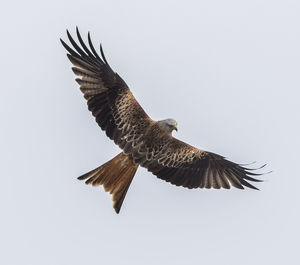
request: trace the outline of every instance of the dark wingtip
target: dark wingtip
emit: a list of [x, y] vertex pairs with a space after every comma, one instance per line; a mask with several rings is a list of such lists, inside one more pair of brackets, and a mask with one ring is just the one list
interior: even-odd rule
[[244, 185], [247, 187], [254, 190], [260, 191], [260, 189], [255, 186], [252, 185], [248, 183], [250, 185]]
[[61, 45], [62, 44], [65, 48], [66, 44], [62, 38], [60, 38]]
[[68, 29], [66, 29], [66, 32], [69, 39], [72, 38], [70, 33]]
[[66, 44], [63, 40], [62, 38], [59, 39], [61, 43], [65, 48]]
[[253, 161], [253, 162], [245, 164], [238, 164], [241, 166], [247, 166], [252, 165], [256, 163], [257, 163], [257, 161]]
[[109, 65], [105, 57], [104, 53], [101, 42], [100, 45], [100, 52], [103, 59], [106, 64]]
[[[233, 169], [233, 171], [239, 175], [241, 184], [249, 188], [254, 189], [260, 191], [260, 189], [254, 186], [247, 181], [254, 182], [263, 182], [265, 181], [261, 179], [253, 178], [256, 176], [259, 176], [267, 174], [268, 173], [255, 173], [252, 171], [258, 170], [263, 168], [268, 164], [263, 164], [262, 166], [255, 168], [251, 168], [245, 167], [244, 168], [245, 164], [239, 164], [237, 168]], [[252, 162], [251, 164], [253, 164]], [[255, 176], [253, 177], [251, 176]]]
[[83, 174], [85, 175], [82, 175], [76, 178], [79, 180], [83, 180], [87, 178], [87, 175], [86, 177], [87, 174]]
[[248, 187], [252, 189], [260, 191], [260, 189], [255, 186], [252, 185], [248, 183], [250, 185]]
[[263, 164], [262, 166], [257, 169], [259, 169], [263, 168], [268, 164]]
[[72, 54], [70, 55], [74, 55], [73, 56], [78, 58], [80, 56], [71, 48], [61, 39], [60, 40], [60, 41], [64, 48], [68, 51], [69, 55]]
[[79, 35], [80, 37], [80, 34], [78, 26], [76, 26], [76, 31], [77, 37]]
[[72, 62], [73, 58], [71, 54], [67, 54], [68, 59]]
[[263, 164], [263, 165], [257, 168], [248, 168], [244, 167], [241, 163], [240, 165], [244, 170], [248, 170], [252, 171], [257, 170], [264, 168], [267, 164]]
[[92, 51], [92, 52], [96, 58], [100, 59], [101, 61], [101, 59], [95, 49], [92, 43], [90, 35], [90, 33], [88, 30], [88, 41], [90, 48]]

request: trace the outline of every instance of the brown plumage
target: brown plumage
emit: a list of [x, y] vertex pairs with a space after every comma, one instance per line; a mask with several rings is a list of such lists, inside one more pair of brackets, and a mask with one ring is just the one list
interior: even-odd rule
[[108, 192], [112, 194], [113, 198], [113, 207], [118, 214], [122, 205], [122, 204], [132, 180], [138, 167], [138, 165], [134, 163], [132, 159], [129, 155], [125, 155], [124, 153], [120, 153], [115, 157], [111, 160], [99, 167], [79, 177], [78, 179], [81, 180], [87, 179], [85, 183], [95, 186], [103, 185], [104, 189]]
[[91, 41], [90, 34], [88, 34], [89, 49], [84, 43], [77, 28], [77, 36], [81, 47], [76, 43], [67, 30], [68, 37], [73, 49], [62, 40], [61, 42], [68, 52], [67, 56], [74, 66], [72, 69], [76, 76], [80, 76], [76, 80], [88, 104], [88, 108], [92, 113], [101, 129], [105, 131], [107, 136], [115, 142], [123, 151], [113, 159], [96, 169], [78, 178], [87, 179], [86, 183], [94, 186], [103, 185], [106, 191], [110, 192], [113, 196], [114, 207], [117, 213], [119, 212], [129, 186], [139, 165], [146, 168], [159, 178], [178, 186], [190, 188], [213, 188], [218, 189], [223, 188], [228, 189], [232, 186], [241, 189], [247, 188], [258, 189], [247, 181], [257, 182], [262, 181], [251, 177], [260, 174], [254, 173], [249, 169], [227, 160], [222, 156], [193, 147], [173, 137], [171, 133], [177, 124], [174, 120], [154, 121], [148, 116], [136, 100], [128, 87], [121, 77], [111, 69], [104, 55], [101, 45], [100, 50], [101, 58], [97, 53]]

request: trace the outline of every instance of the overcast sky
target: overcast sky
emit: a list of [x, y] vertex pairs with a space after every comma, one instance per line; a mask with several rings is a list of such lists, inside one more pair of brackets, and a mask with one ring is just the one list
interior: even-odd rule
[[[295, 0], [209, 1], [41, 1], [27, 1], [3, 2], [0, 13], [1, 31], [0, 55], [1, 85], [2, 95], [0, 99], [2, 176], [0, 188], [1, 213], [0, 264], [60, 265], [103, 264], [141, 265], [156, 264], [230, 264], [300, 264], [299, 257], [300, 216], [299, 209], [300, 88], [300, 2]], [[174, 186], [158, 179], [143, 168], [139, 168], [126, 197], [120, 215], [114, 213], [110, 195], [100, 187], [96, 188], [84, 185], [76, 177], [106, 162], [121, 151], [102, 132], [87, 109], [59, 38], [66, 40], [66, 27], [74, 34], [76, 24], [85, 38], [89, 29], [96, 48], [101, 42], [112, 68], [123, 77], [142, 106], [153, 119], [173, 118], [178, 121], [178, 138], [198, 147], [223, 155], [238, 163], [257, 161], [256, 167], [267, 162], [267, 168], [260, 172], [275, 171], [262, 177], [266, 181], [257, 185], [262, 191], [247, 190], [190, 190]]]

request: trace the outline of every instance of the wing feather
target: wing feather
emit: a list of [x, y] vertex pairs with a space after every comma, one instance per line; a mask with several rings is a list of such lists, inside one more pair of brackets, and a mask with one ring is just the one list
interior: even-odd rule
[[[161, 149], [156, 157], [149, 155], [149, 152], [156, 148], [156, 146], [147, 147], [145, 156], [150, 158], [149, 162], [142, 165], [159, 178], [178, 186], [181, 186], [189, 188], [197, 188], [218, 189], [223, 188], [228, 189], [232, 186], [239, 189], [243, 189], [246, 187], [253, 189], [258, 189], [247, 181], [259, 182], [260, 180], [249, 176], [249, 170], [237, 164], [230, 161], [219, 155], [198, 149], [178, 140], [170, 135], [164, 144], [164, 148]], [[155, 139], [152, 143], [154, 145], [160, 145]], [[149, 166], [156, 164], [156, 168]], [[257, 173], [252, 173], [256, 175], [262, 175]], [[151, 159], [157, 163], [151, 162]]]
[[79, 43], [78, 45], [69, 32], [67, 31], [68, 38], [73, 48], [72, 48], [61, 39], [61, 43], [68, 52], [67, 56], [73, 65], [72, 69], [75, 75], [79, 77], [75, 81], [79, 84], [80, 89], [87, 101], [88, 108], [92, 113], [101, 129], [105, 131], [107, 136], [123, 149], [124, 147], [126, 153], [131, 152], [140, 145], [140, 136], [144, 134], [149, 124], [153, 122], [138, 103], [132, 94], [127, 85], [120, 76], [111, 69], [104, 54], [102, 46], [100, 45], [101, 58], [96, 51], [91, 40], [90, 33], [88, 33], [88, 47], [83, 40], [79, 32], [78, 28], [76, 28], [76, 33]]

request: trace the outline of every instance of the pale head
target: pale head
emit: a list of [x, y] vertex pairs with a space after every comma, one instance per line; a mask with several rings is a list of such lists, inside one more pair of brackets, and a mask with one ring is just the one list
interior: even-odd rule
[[177, 127], [177, 122], [173, 119], [167, 119], [159, 121], [158, 122], [158, 123], [162, 129], [166, 130], [167, 132], [172, 133], [173, 130], [178, 130]]

